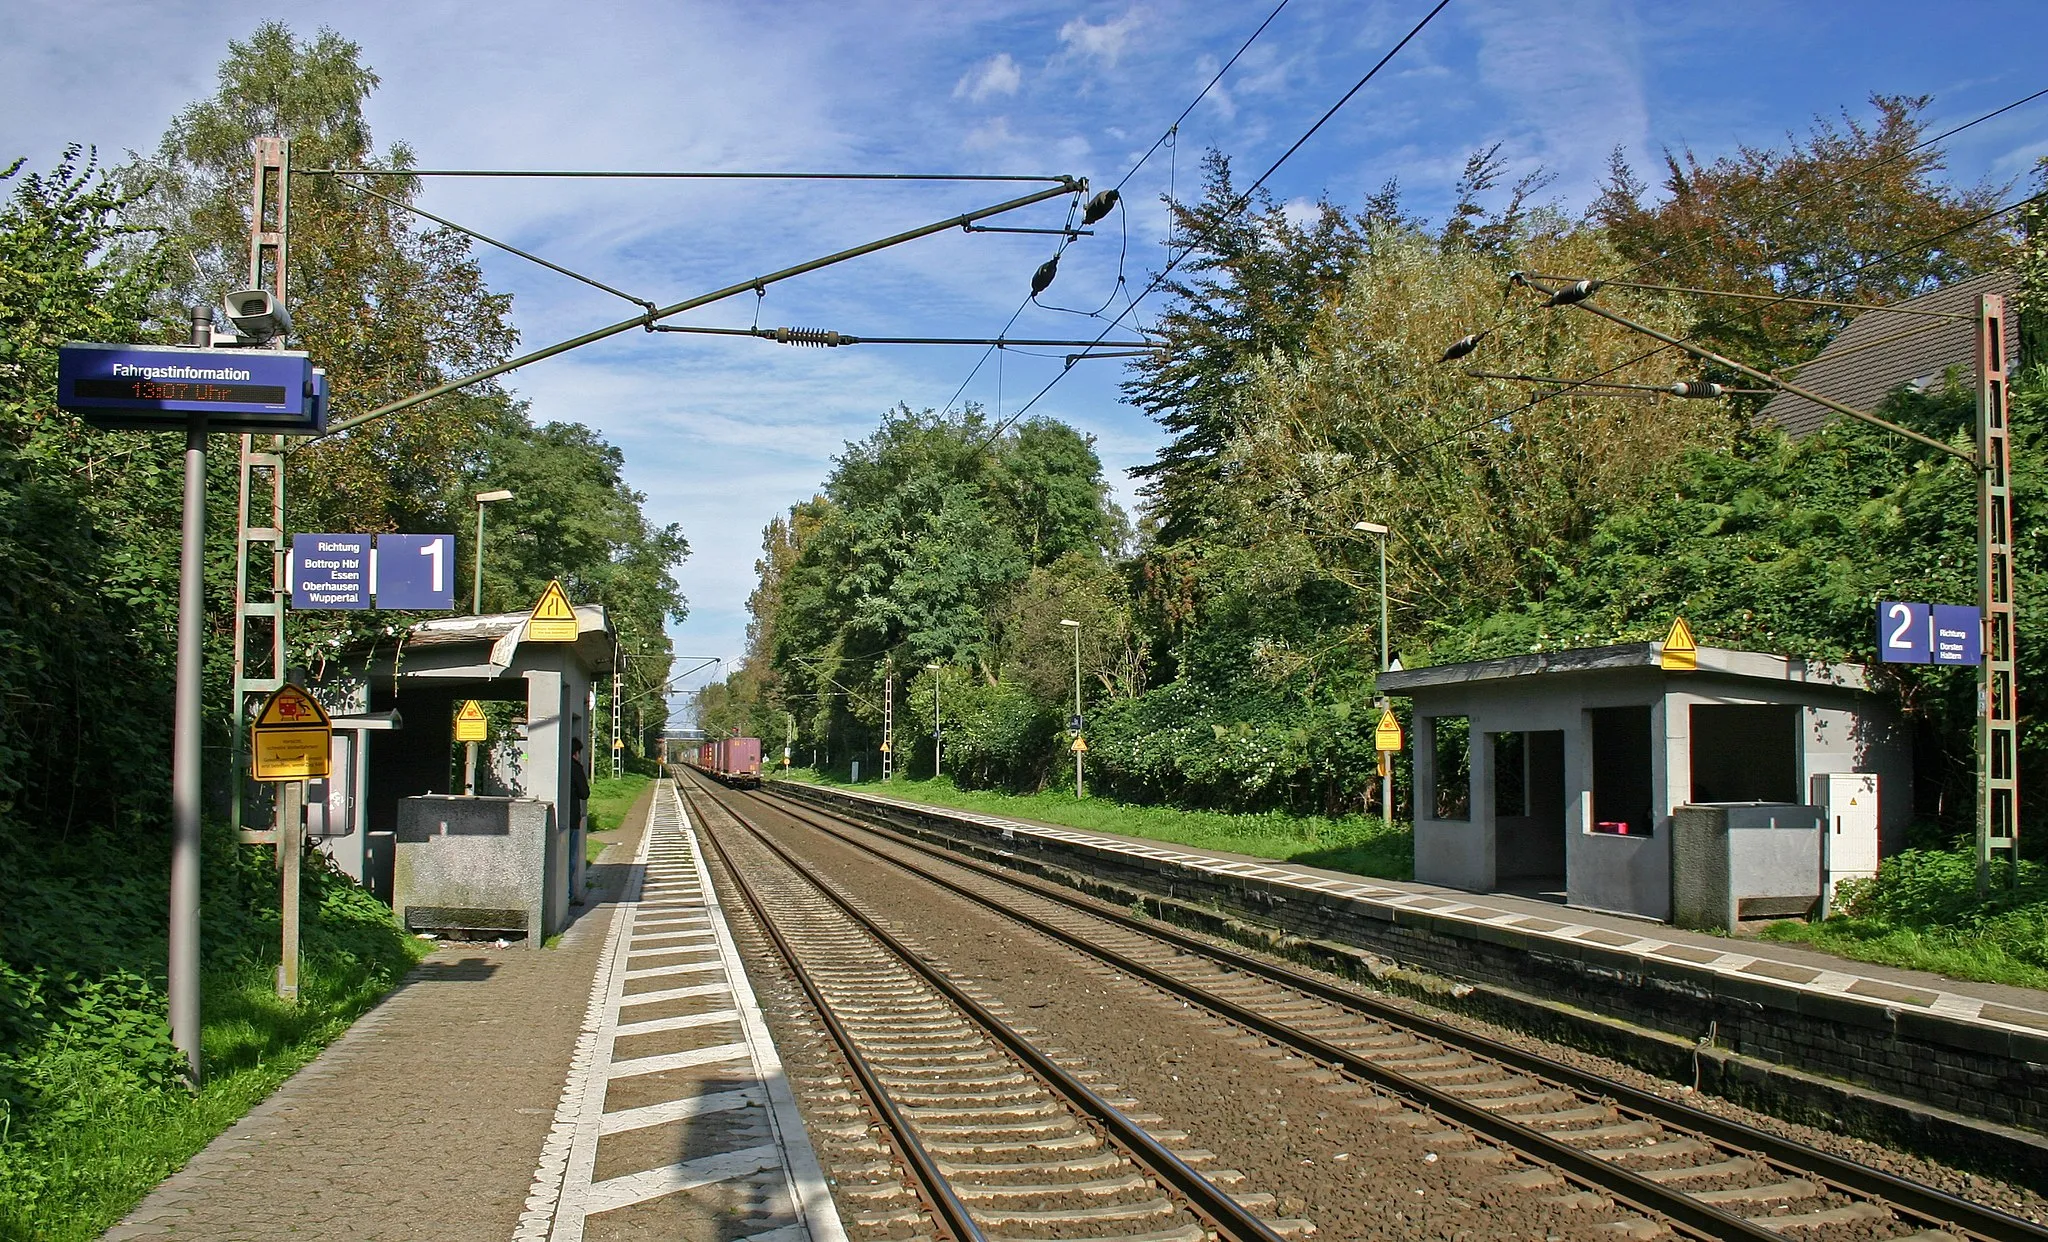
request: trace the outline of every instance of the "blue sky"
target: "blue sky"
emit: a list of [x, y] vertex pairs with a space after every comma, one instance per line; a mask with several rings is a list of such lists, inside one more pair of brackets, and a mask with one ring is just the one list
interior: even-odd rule
[[[46, 166], [67, 141], [96, 144], [107, 158], [153, 146], [177, 108], [208, 93], [227, 42], [276, 17], [306, 36], [326, 24], [358, 43], [384, 83], [369, 105], [376, 137], [411, 144], [425, 167], [1067, 173], [1114, 185], [1266, 14], [1271, 4], [978, 2], [560, 3], [357, 0], [349, 5], [0, 0], [0, 156]], [[2048, 86], [2039, 58], [2048, 12], [2040, 3], [1626, 3], [1621, 0], [1454, 0], [1441, 16], [1273, 178], [1277, 198], [1305, 204], [1321, 194], [1348, 205], [1397, 176], [1414, 211], [1440, 217], [1468, 152], [1496, 141], [1519, 169], [1541, 164], [1557, 176], [1548, 193], [1573, 210], [1589, 201], [1617, 144], [1645, 169], [1668, 144], [1715, 156], [1741, 143], [1768, 145], [1875, 92], [1933, 95], [1932, 122], [1941, 129]], [[679, 574], [693, 611], [675, 635], [678, 653], [737, 658], [762, 525], [817, 488], [846, 440], [863, 437], [895, 403], [940, 407], [966, 382], [979, 350], [872, 346], [829, 351], [636, 332], [510, 376], [539, 419], [581, 420], [620, 445], [655, 520], [681, 522], [695, 552]], [[1009, 196], [1001, 186], [435, 181], [422, 205], [654, 301], [669, 302]], [[1262, 170], [1431, 7], [1429, 0], [1295, 0], [1127, 187], [1128, 211], [1069, 249], [1046, 302], [1093, 309], [1113, 295], [1119, 271], [1138, 290], [1163, 261], [1164, 193], [1191, 188], [1204, 148], [1226, 150], [1249, 175]], [[951, 233], [773, 288], [758, 321], [876, 335], [992, 335], [1017, 308], [1051, 238]], [[1120, 401], [1116, 362], [1078, 365], [1035, 409], [1092, 434], [1123, 502], [1135, 501], [1124, 470], [1149, 458], [1160, 439], [1149, 419]], [[514, 319], [529, 349], [626, 317], [626, 304], [505, 255], [484, 252], [493, 285], [515, 293]], [[2021, 181], [2048, 147], [2048, 98], [1968, 131], [1948, 146], [1957, 180]], [[1061, 371], [1061, 360], [1006, 351], [967, 382], [964, 397], [1007, 412]], [[1032, 307], [1015, 322], [1017, 337], [1094, 336], [1104, 322]], [[678, 321], [746, 327], [757, 311], [750, 295]], [[1065, 209], [1047, 204], [1009, 222], [1056, 225]]]

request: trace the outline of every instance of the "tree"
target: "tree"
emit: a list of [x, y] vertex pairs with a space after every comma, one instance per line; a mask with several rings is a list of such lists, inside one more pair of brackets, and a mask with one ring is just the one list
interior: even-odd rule
[[[1817, 117], [1803, 140], [1789, 135], [1786, 149], [1741, 148], [1707, 163], [1691, 150], [1664, 152], [1663, 198], [1655, 202], [1619, 150], [1612, 157], [1608, 184], [1590, 212], [1636, 279], [1745, 293], [1784, 295], [1878, 305], [1897, 301], [2013, 261], [2012, 239], [2001, 224], [1973, 222], [1996, 206], [2006, 187], [1987, 183], [1962, 189], [1939, 178], [1946, 165], [1939, 145], [1923, 145], [1929, 96], [1873, 95], [1874, 120], [1843, 114], [1840, 123]], [[1806, 360], [1840, 329], [1850, 311], [1729, 299], [1705, 299], [1695, 331], [1699, 340], [1748, 364], [1770, 369]]]
[[1218, 460], [1236, 416], [1236, 396], [1246, 382], [1252, 362], [1274, 351], [1297, 351], [1323, 302], [1340, 287], [1361, 246], [1357, 227], [1331, 204], [1319, 202], [1314, 222], [1301, 228], [1262, 190], [1247, 197], [1234, 186], [1228, 156], [1213, 150], [1204, 155], [1202, 196], [1192, 204], [1170, 203], [1175, 235], [1186, 240], [1190, 256], [1163, 287], [1175, 303], [1157, 319], [1153, 333], [1161, 348], [1134, 365], [1135, 377], [1123, 386], [1129, 399], [1159, 422], [1172, 438], [1153, 462], [1137, 468], [1161, 542], [1171, 543], [1213, 528], [1212, 494], [1222, 485]]
[[689, 610], [671, 571], [688, 556], [689, 546], [678, 526], [652, 526], [643, 513], [645, 497], [624, 483], [624, 453], [581, 424], [551, 422], [534, 429], [522, 420], [514, 428], [493, 433], [480, 445], [478, 472], [451, 489], [450, 506], [486, 487], [510, 489], [514, 498], [494, 505], [484, 565], [485, 608], [512, 611], [531, 607], [549, 581], [559, 579], [574, 602], [605, 604], [626, 652], [626, 701], [634, 706], [634, 734], [644, 740], [666, 725], [665, 685], [671, 665], [667, 625], [684, 621]]
[[[327, 370], [335, 418], [356, 414], [509, 356], [517, 336], [507, 322], [511, 297], [489, 291], [465, 237], [449, 229], [420, 229], [402, 209], [363, 195], [345, 177], [300, 175], [291, 177], [287, 301], [293, 317], [292, 346], [307, 350]], [[327, 28], [303, 44], [281, 22], [266, 22], [245, 41], [231, 42], [214, 97], [187, 106], [174, 120], [154, 156], [138, 161], [123, 174], [138, 195], [132, 218], [159, 230], [185, 251], [175, 302], [212, 305], [225, 291], [246, 285], [253, 139], [268, 134], [291, 139], [293, 166], [408, 168], [414, 157], [402, 142], [377, 153], [362, 109], [380, 79], [360, 59], [360, 47]], [[309, 528], [371, 531], [446, 528], [457, 515], [445, 505], [449, 483], [471, 466], [481, 433], [503, 424], [511, 408], [501, 390], [482, 385], [295, 452], [288, 494], [293, 513]], [[418, 194], [417, 181], [378, 177], [375, 191], [404, 203]]]
[[[128, 201], [79, 148], [71, 147], [48, 173], [24, 173], [18, 160], [0, 178], [14, 183], [0, 211], [0, 561], [10, 568], [0, 586], [0, 854], [31, 826], [38, 838], [157, 822], [167, 791], [171, 644], [174, 631], [181, 445], [154, 434], [96, 432], [56, 409], [56, 347], [67, 341], [146, 341], [148, 308], [165, 280], [168, 257], [146, 236], [120, 223]], [[99, 708], [109, 687], [119, 687], [127, 706], [117, 713]]]

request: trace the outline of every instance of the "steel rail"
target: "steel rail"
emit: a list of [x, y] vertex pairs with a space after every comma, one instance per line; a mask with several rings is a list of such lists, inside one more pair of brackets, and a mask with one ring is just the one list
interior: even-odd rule
[[[764, 904], [706, 824], [703, 834], [732, 876], [743, 900], [784, 961], [903, 1156], [919, 1191], [954, 1242], [987, 1242], [986, 1237], [898, 1107], [780, 928], [768, 915]], [[679, 779], [676, 786], [687, 802], [695, 803], [695, 793]]]
[[[1003, 1045], [1074, 1107], [1109, 1133], [1151, 1176], [1183, 1197], [1223, 1237], [1234, 1242], [1282, 1242], [1280, 1236], [1260, 1218], [1179, 1158], [1173, 1151], [1057, 1063], [846, 898], [824, 883], [813, 871], [722, 798], [710, 795], [743, 829], [856, 922]], [[723, 847], [712, 837], [723, 859]]]
[[[888, 857], [803, 813], [810, 809], [869, 832], [879, 832], [910, 849], [994, 881], [1026, 891], [1127, 930], [1376, 1020], [1396, 1025], [1585, 1094], [1606, 1097], [1623, 1107], [1822, 1179], [1854, 1193], [1876, 1199], [1930, 1224], [1945, 1225], [1997, 1242], [2048, 1242], [2048, 1230], [2003, 1212], [1770, 1133], [1544, 1057], [1358, 993], [1316, 976], [1197, 938], [1156, 920], [1143, 920], [1057, 884], [1021, 875], [825, 808], [791, 809], [789, 794], [756, 794], [787, 814], [879, 857]], [[934, 882], [971, 896], [940, 876], [929, 876]], [[895, 864], [925, 874], [898, 859]], [[1000, 906], [1012, 918], [1027, 918]]]

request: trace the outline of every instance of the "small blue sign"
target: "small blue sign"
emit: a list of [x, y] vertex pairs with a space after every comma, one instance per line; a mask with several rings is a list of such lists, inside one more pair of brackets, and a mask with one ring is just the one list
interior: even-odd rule
[[296, 609], [365, 609], [371, 607], [371, 536], [354, 534], [302, 534], [293, 536], [290, 563], [292, 606]]
[[1977, 666], [1982, 663], [1982, 615], [1979, 607], [1934, 605], [1932, 609], [1932, 664]]
[[375, 589], [378, 607], [389, 609], [429, 609], [448, 610], [453, 608], [454, 540], [452, 535], [385, 534], [377, 536]]
[[1930, 608], [1927, 604], [1902, 602], [1881, 602], [1878, 608], [1879, 648], [1883, 662], [1908, 663], [1929, 663], [1931, 658]]
[[325, 429], [327, 402], [307, 353], [261, 349], [202, 349], [155, 346], [70, 343], [59, 347], [58, 405], [98, 427], [114, 429], [183, 429], [191, 413], [205, 414], [211, 431], [316, 435]]

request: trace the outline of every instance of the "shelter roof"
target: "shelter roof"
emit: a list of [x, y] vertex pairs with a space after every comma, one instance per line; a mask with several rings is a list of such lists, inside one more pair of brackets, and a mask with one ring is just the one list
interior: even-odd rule
[[[2018, 293], [2019, 277], [2014, 271], [2000, 270], [1964, 280], [1888, 308], [1874, 307], [1858, 314], [1819, 354], [1796, 367], [1793, 378], [1803, 387], [1862, 411], [1874, 412], [1888, 395], [1903, 385], [1922, 392], [1940, 385], [1950, 368], [1960, 368], [1965, 382], [1974, 381], [1976, 314], [1980, 295], [1999, 294], [2011, 301]], [[1778, 424], [1794, 437], [1809, 435], [1840, 416], [1802, 397], [1782, 392], [1765, 405], [1760, 417]], [[2015, 328], [2005, 334], [2009, 368], [2018, 366], [2019, 334]], [[1965, 318], [1925, 318], [1900, 311], [1936, 312]]]
[[[1383, 693], [1406, 695], [1416, 690], [1544, 675], [1595, 674], [1659, 667], [1663, 644], [1645, 642], [1532, 653], [1497, 659], [1448, 664], [1380, 673], [1378, 684]], [[1830, 664], [1781, 655], [1702, 646], [1697, 649], [1698, 672], [1767, 681], [1810, 684], [1838, 689], [1868, 690], [1867, 668], [1855, 663]]]

